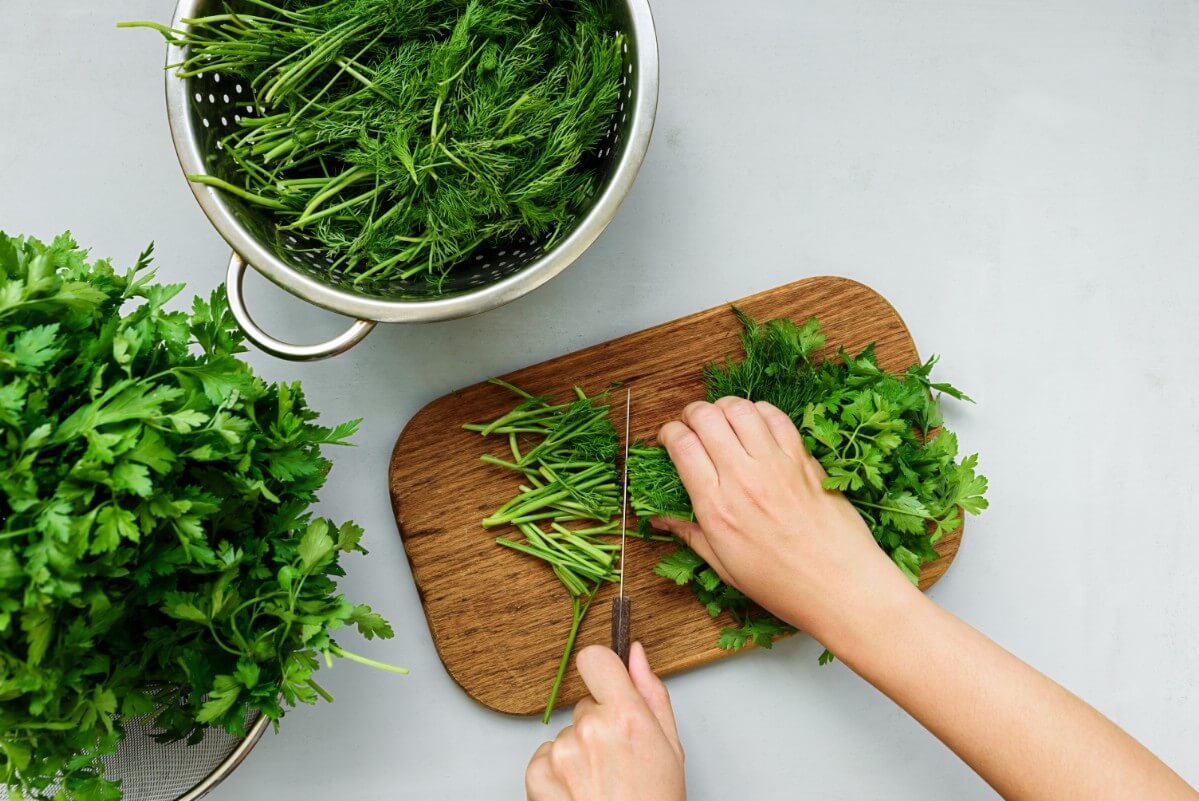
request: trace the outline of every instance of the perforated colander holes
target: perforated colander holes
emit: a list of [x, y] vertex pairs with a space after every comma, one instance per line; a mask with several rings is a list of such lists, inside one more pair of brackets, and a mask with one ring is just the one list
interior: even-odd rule
[[507, 245], [493, 252], [476, 252], [470, 262], [470, 275], [458, 278], [462, 286], [473, 287], [513, 274], [539, 257], [543, 251], [531, 237]]
[[[633, 74], [633, 66], [630, 61], [626, 66], [624, 73], [621, 77], [621, 89], [619, 106], [617, 110], [620, 119], [614, 119], [609, 130], [611, 140], [608, 146], [598, 151], [597, 155], [602, 158], [614, 154], [621, 139], [621, 128], [627, 121], [627, 106], [631, 106], [632, 100], [632, 86], [630, 79]], [[627, 41], [622, 44], [622, 51], [627, 59], [628, 49]]]
[[[201, 124], [207, 129], [219, 131], [235, 131], [244, 117], [255, 115], [255, 106], [246, 104], [248, 88], [240, 80], [225, 78], [219, 73], [196, 75], [190, 79], [193, 89], [192, 97], [200, 114]], [[218, 141], [217, 147], [223, 149], [223, 144]], [[263, 109], [259, 108], [258, 114], [264, 113]]]

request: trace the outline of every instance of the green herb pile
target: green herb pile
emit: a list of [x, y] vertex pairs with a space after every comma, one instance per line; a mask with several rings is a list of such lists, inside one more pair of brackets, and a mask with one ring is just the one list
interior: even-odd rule
[[219, 13], [189, 22], [187, 33], [152, 23], [126, 23], [157, 28], [170, 40], [191, 47], [178, 75], [218, 74], [247, 81], [264, 113], [240, 118], [237, 129], [222, 139], [223, 152], [236, 162], [238, 175], [231, 183], [209, 175], [189, 176], [273, 211], [284, 231], [302, 232], [338, 254], [336, 265], [359, 280], [426, 277], [434, 289], [480, 244], [529, 237], [552, 244], [594, 194], [597, 184], [595, 152], [617, 113], [623, 46], [602, 0], [471, 0], [281, 0], [276, 4], [251, 0], [246, 13]]
[[[961, 510], [975, 515], [986, 507], [987, 478], [976, 474], [977, 454], [957, 460], [958, 444], [955, 434], [941, 429], [942, 418], [934, 392], [970, 400], [949, 384], [930, 381], [936, 357], [896, 375], [879, 368], [872, 346], [853, 357], [842, 350], [836, 358], [817, 359], [814, 354], [826, 343], [815, 318], [798, 327], [786, 318], [759, 324], [737, 311], [741, 323], [743, 358], [710, 364], [703, 370], [708, 401], [731, 395], [770, 402], [789, 415], [800, 430], [809, 451], [829, 473], [824, 486], [843, 492], [863, 517], [877, 541], [909, 579], [916, 583], [923, 564], [936, 558], [935, 543], [962, 525]], [[723, 649], [738, 649], [750, 643], [769, 648], [775, 637], [795, 629], [755, 608], [746, 597], [728, 585], [689, 548], [682, 546], [655, 567], [657, 574], [692, 588], [711, 616], [728, 611], [737, 625], [722, 630], [718, 642]], [[692, 519], [690, 500], [665, 450], [640, 446], [629, 451], [629, 482], [632, 508], [644, 519], [657, 514]]]
[[617, 477], [616, 460], [619, 447], [617, 434], [610, 420], [606, 393], [591, 398], [576, 386], [574, 400], [555, 404], [548, 398], [534, 396], [497, 378], [491, 382], [508, 389], [522, 399], [512, 411], [487, 424], [464, 424], [465, 429], [507, 438], [512, 460], [484, 454], [481, 460], [519, 473], [524, 482], [516, 495], [481, 523], [486, 527], [513, 525], [522, 536], [518, 541], [500, 535], [495, 542], [547, 562], [571, 598], [572, 621], [558, 670], [546, 706], [544, 720], [548, 722], [572, 652], [578, 629], [600, 585], [619, 580], [621, 488]]
[[240, 734], [246, 713], [255, 710], [277, 720], [286, 707], [328, 696], [312, 678], [320, 657], [343, 656], [378, 665], [344, 650], [333, 640], [337, 630], [352, 624], [367, 638], [393, 634], [380, 615], [337, 594], [340, 554], [360, 551], [361, 528], [312, 517], [309, 509], [331, 466], [320, 446], [344, 443], [358, 422], [328, 428], [317, 425], [298, 384], [267, 384], [237, 358], [242, 342], [221, 290], [184, 312], [165, 308], [184, 286], [154, 284], [147, 251], [132, 269], [119, 274], [105, 260], [92, 263], [66, 234], [50, 244], [0, 234], [0, 782], [14, 798], [83, 801], [119, 799], [119, 787], [104, 778], [100, 757], [113, 753], [123, 736], [122, 717], [151, 713], [163, 739], [198, 739], [209, 725]]

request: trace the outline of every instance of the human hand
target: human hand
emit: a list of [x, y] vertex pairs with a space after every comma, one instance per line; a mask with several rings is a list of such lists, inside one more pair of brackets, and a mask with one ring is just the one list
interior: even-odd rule
[[915, 591], [876, 544], [864, 521], [842, 493], [823, 488], [824, 469], [806, 450], [798, 430], [787, 415], [768, 403], [727, 396], [713, 403], [695, 402], [684, 408], [681, 421], [668, 422], [659, 432], [658, 441], [666, 447], [692, 500], [697, 523], [657, 517], [651, 523], [682, 538], [725, 580], [780, 618], [808, 632], [832, 649], [842, 631], [877, 614], [878, 604]]
[[631, 646], [627, 671], [614, 651], [602, 646], [585, 647], [577, 656], [577, 667], [591, 695], [576, 704], [571, 724], [564, 728], [554, 741], [542, 744], [533, 755], [526, 772], [526, 789], [529, 801], [685, 801], [683, 755], [666, 687], [650, 669], [643, 646], [637, 641]]

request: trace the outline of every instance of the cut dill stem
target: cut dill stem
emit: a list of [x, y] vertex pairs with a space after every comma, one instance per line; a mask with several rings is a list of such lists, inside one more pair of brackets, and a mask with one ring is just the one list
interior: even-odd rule
[[514, 408], [489, 423], [466, 423], [463, 429], [504, 439], [512, 460], [484, 453], [480, 460], [511, 472], [522, 480], [512, 497], [481, 522], [486, 529], [505, 527], [515, 529], [516, 539], [509, 531], [494, 539], [498, 545], [545, 562], [571, 598], [571, 625], [553, 685], [548, 696], [544, 719], [548, 722], [575, 643], [579, 627], [598, 589], [606, 582], [619, 582], [620, 520], [621, 488], [617, 481], [615, 458], [618, 451], [617, 433], [610, 420], [607, 392], [592, 397], [576, 386], [571, 401], [559, 402], [532, 394], [496, 378], [491, 382], [511, 392], [518, 400]]

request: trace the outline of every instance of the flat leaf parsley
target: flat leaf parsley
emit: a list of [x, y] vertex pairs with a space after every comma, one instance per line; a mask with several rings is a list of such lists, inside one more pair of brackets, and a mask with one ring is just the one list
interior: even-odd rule
[[106, 261], [90, 262], [67, 234], [49, 244], [0, 234], [0, 781], [16, 798], [94, 801], [120, 798], [119, 787], [105, 778], [101, 756], [113, 753], [123, 736], [122, 717], [152, 712], [163, 739], [198, 740], [209, 725], [239, 734], [249, 709], [278, 720], [286, 707], [328, 696], [312, 678], [320, 657], [341, 656], [377, 664], [343, 650], [333, 639], [339, 628], [355, 625], [366, 638], [392, 636], [389, 625], [367, 606], [353, 604], [336, 591], [340, 555], [360, 551], [361, 528], [313, 517], [309, 510], [331, 467], [320, 447], [346, 443], [358, 421], [327, 428], [317, 424], [298, 384], [266, 383], [236, 356], [243, 348], [222, 288], [184, 312], [166, 308], [184, 286], [153, 283], [148, 249], [133, 268], [120, 274]]

